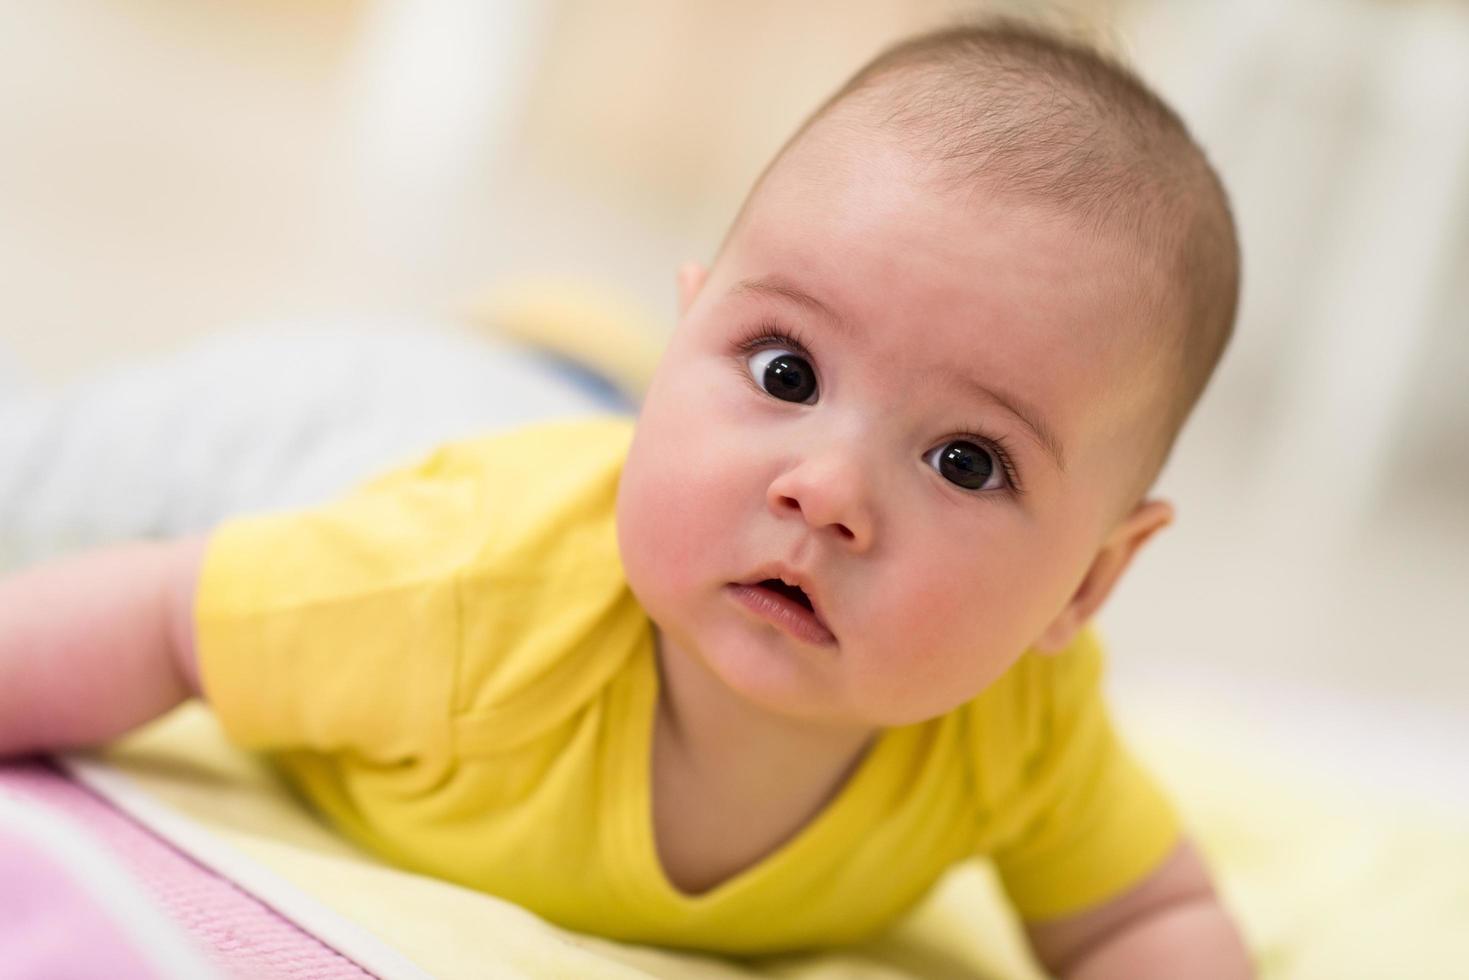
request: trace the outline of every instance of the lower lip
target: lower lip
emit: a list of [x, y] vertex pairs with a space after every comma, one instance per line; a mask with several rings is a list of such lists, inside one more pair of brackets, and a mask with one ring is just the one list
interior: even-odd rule
[[835, 636], [818, 621], [813, 612], [795, 601], [768, 589], [732, 583], [726, 587], [732, 599], [758, 617], [776, 626], [794, 638], [814, 645], [831, 646], [836, 644]]

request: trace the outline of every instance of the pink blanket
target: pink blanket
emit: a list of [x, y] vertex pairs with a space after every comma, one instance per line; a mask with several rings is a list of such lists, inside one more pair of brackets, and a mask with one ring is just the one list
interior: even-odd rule
[[[224, 878], [199, 865], [45, 762], [29, 760], [0, 763], [0, 802], [9, 802], [10, 821], [0, 819], [0, 958], [8, 977], [99, 976], [126, 978], [169, 977], [180, 958], [209, 964], [220, 977], [313, 980], [360, 980], [371, 975]], [[41, 836], [86, 844], [64, 850], [37, 846]], [[118, 905], [115, 888], [102, 888], [103, 880], [126, 889], [128, 904]], [[150, 906], [159, 914], [128, 914], [140, 904]], [[157, 923], [163, 931], [140, 928], [139, 921]]]

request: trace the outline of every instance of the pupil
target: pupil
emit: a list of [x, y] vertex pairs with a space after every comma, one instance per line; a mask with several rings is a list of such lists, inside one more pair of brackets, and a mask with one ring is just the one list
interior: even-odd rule
[[771, 360], [765, 370], [764, 378], [766, 389], [775, 396], [784, 400], [799, 402], [805, 401], [814, 393], [815, 383], [811, 369], [804, 359], [790, 355], [782, 355]]
[[948, 480], [969, 489], [982, 489], [993, 473], [994, 465], [989, 453], [980, 447], [966, 441], [957, 441], [947, 445], [940, 456], [940, 473]]

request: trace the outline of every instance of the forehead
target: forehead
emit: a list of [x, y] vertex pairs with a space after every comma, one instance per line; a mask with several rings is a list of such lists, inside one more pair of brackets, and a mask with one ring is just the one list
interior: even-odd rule
[[732, 291], [752, 278], [778, 277], [817, 297], [848, 323], [853, 341], [871, 347], [876, 354], [914, 364], [911, 349], [918, 345], [925, 356], [918, 363], [950, 365], [982, 385], [1000, 387], [1042, 410], [1051, 429], [1082, 435], [1100, 421], [1106, 403], [1121, 403], [1137, 386], [1117, 383], [1123, 372], [1136, 369], [1135, 282], [1115, 246], [1083, 232], [1077, 222], [1056, 213], [975, 191], [965, 193], [939, 182], [928, 166], [892, 143], [845, 134], [813, 132], [791, 149], [761, 184], [733, 233], [711, 284]]

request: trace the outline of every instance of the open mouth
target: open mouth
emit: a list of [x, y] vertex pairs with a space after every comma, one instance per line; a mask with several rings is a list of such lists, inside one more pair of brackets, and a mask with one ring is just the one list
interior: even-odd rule
[[770, 590], [785, 596], [803, 606], [808, 610], [814, 610], [811, 600], [799, 586], [790, 585], [779, 579], [765, 579], [758, 583], [756, 587]]
[[757, 618], [767, 622], [797, 639], [813, 645], [829, 647], [836, 645], [836, 638], [824, 621], [810, 596], [799, 586], [788, 583], [779, 578], [769, 578], [746, 584], [732, 583], [728, 586], [730, 596]]

